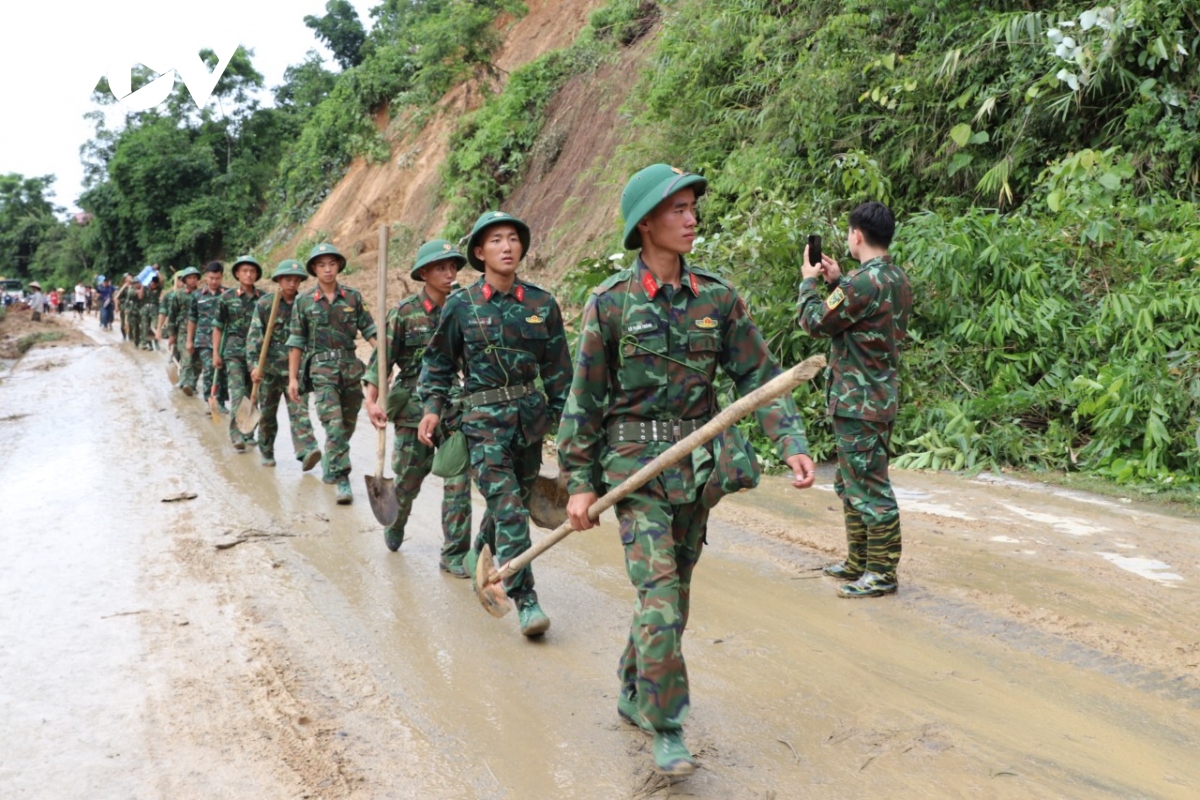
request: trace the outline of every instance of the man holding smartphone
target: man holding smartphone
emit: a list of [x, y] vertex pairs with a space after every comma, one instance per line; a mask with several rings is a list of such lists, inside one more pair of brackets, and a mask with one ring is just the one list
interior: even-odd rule
[[[895, 593], [898, 586], [896, 572], [901, 553], [899, 510], [888, 476], [888, 446], [898, 406], [899, 343], [905, 338], [912, 307], [912, 293], [907, 274], [892, 261], [888, 252], [895, 230], [895, 217], [885, 205], [874, 200], [856, 207], [849, 217], [847, 245], [850, 256], [861, 264], [844, 276], [837, 262], [825, 254], [810, 260], [810, 247], [805, 248], [798, 305], [799, 323], [810, 335], [832, 339], [827, 385], [827, 405], [836, 439], [838, 466], [834, 487], [842, 502], [849, 554], [843, 562], [824, 568], [827, 575], [846, 581], [837, 591], [845, 598], [872, 597]], [[817, 278], [823, 278], [830, 292], [822, 299]]]

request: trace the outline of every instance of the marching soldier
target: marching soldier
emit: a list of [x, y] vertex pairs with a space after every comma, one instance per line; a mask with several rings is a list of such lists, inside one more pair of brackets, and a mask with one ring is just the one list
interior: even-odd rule
[[308, 395], [303, 395], [294, 403], [286, 394], [288, 374], [288, 353], [287, 342], [294, 305], [302, 282], [308, 277], [297, 261], [289, 259], [279, 263], [270, 279], [278, 285], [281, 294], [263, 373], [258, 371], [258, 361], [274, 298], [274, 294], [264, 293], [257, 302], [246, 341], [245, 354], [247, 363], [253, 365], [250, 375], [251, 382], [260, 385], [258, 400], [262, 416], [258, 426], [258, 446], [263, 466], [275, 466], [274, 445], [278, 430], [278, 406], [281, 398], [285, 399], [294, 451], [305, 472], [311, 470], [320, 460], [322, 455], [317, 443], [308, 410]]
[[[838, 589], [839, 596], [851, 598], [881, 596], [898, 591], [896, 571], [902, 550], [898, 505], [888, 477], [888, 446], [898, 406], [899, 343], [905, 338], [912, 307], [912, 291], [906, 273], [892, 261], [888, 251], [896, 228], [893, 214], [884, 204], [872, 201], [859, 206], [850, 214], [847, 239], [849, 255], [861, 265], [844, 276], [837, 262], [825, 254], [820, 265], [810, 265], [807, 246], [804, 253], [798, 309], [800, 325], [812, 336], [832, 339], [827, 386], [827, 405], [837, 445], [838, 465], [834, 487], [842, 502], [848, 549], [846, 560], [825, 568], [825, 574], [847, 582]], [[817, 288], [820, 276], [831, 290], [823, 300]]]
[[[206, 398], [210, 395], [215, 378], [212, 330], [218, 301], [226, 289], [222, 285], [224, 267], [219, 261], [212, 261], [207, 264], [204, 271], [204, 286], [191, 294], [187, 317], [187, 340], [186, 348], [189, 358], [185, 363], [189, 368], [189, 374], [184, 380], [185, 387], [195, 385], [198, 376], [202, 397]], [[198, 363], [198, 375], [194, 370]]]
[[[373, 355], [365, 376], [366, 409], [374, 425], [382, 431], [390, 419], [395, 426], [393, 465], [398, 514], [394, 524], [384, 529], [385, 544], [392, 551], [398, 550], [404, 540], [405, 526], [411, 512], [412, 504], [432, 466], [434, 450], [417, 439], [417, 429], [421, 419], [417, 390], [423, 354], [466, 258], [448, 241], [436, 239], [421, 245], [410, 277], [425, 284], [422, 291], [403, 300], [387, 314], [388, 363], [395, 367], [396, 374], [386, 400], [387, 410], [379, 405], [377, 354]], [[457, 577], [468, 577], [462, 561], [470, 546], [471, 509], [469, 473], [444, 479], [442, 513], [444, 539], [439, 568]], [[460, 412], [455, 408], [441, 424], [441, 433], [457, 429]]]
[[[501, 562], [509, 561], [530, 547], [528, 501], [542, 462], [542, 438], [560, 416], [570, 378], [570, 364], [560, 309], [552, 294], [516, 276], [518, 264], [528, 251], [530, 232], [525, 222], [499, 210], [481, 215], [468, 237], [467, 262], [484, 275], [479, 281], [448, 298], [424, 357], [421, 379], [425, 412], [417, 436], [427, 446], [433, 446], [433, 437], [441, 419], [448, 416], [459, 373], [465, 376], [461, 429], [468, 442], [472, 468], [489, 513], [466, 563], [471, 572], [474, 558], [486, 542]], [[505, 581], [505, 590], [518, 609], [521, 632], [528, 637], [542, 635], [551, 624], [538, 603], [532, 571], [528, 567]], [[534, 384], [540, 377], [545, 395]]]
[[374, 345], [376, 326], [359, 291], [338, 282], [337, 277], [347, 261], [333, 245], [325, 243], [313, 247], [306, 264], [307, 272], [318, 279], [317, 290], [299, 296], [293, 311], [287, 343], [289, 350], [289, 398], [299, 404], [302, 391], [313, 391], [317, 412], [326, 433], [323, 481], [337, 486], [336, 503], [344, 505], [354, 502], [349, 480], [350, 471], [349, 446], [363, 402], [362, 380], [365, 368], [354, 352], [357, 334]]
[[[737, 291], [721, 277], [688, 266], [683, 257], [692, 250], [696, 224], [696, 200], [706, 187], [705, 178], [657, 163], [633, 175], [621, 197], [626, 249], [641, 249], [635, 265], [612, 276], [595, 290], [585, 306], [572, 386], [558, 434], [559, 460], [569, 493], [568, 516], [577, 531], [594, 527], [586, 511], [597, 499], [718, 412], [713, 384], [718, 366], [730, 377], [739, 396], [752, 391], [780, 373]], [[681, 735], [690, 704], [687, 674], [680, 644], [688, 621], [691, 577], [704, 545], [709, 511], [721, 495], [723, 476], [710, 448], [703, 448], [616, 504], [627, 573], [637, 592], [632, 626], [620, 661], [618, 715], [652, 733], [655, 769], [667, 775], [690, 775], [696, 764]], [[796, 488], [811, 487], [815, 474], [800, 416], [790, 395], [758, 411], [757, 418], [792, 471]]]
[[[180, 364], [180, 377], [179, 386], [186, 395], [190, 396], [194, 395], [196, 370], [192, 363], [195, 355], [186, 353], [186, 322], [191, 294], [195, 292], [200, 278], [200, 272], [194, 267], [189, 266], [175, 275], [176, 289], [165, 294], [160, 302], [158, 326], [158, 338], [167, 337], [169, 354]], [[190, 384], [186, 382], [189, 375], [192, 376]]]
[[[232, 271], [239, 285], [224, 292], [217, 302], [212, 334], [213, 364], [216, 369], [224, 369], [230, 397], [230, 409], [235, 411], [242, 399], [249, 396], [251, 388], [250, 370], [246, 356], [246, 340], [256, 304], [263, 293], [254, 285], [262, 276], [261, 266], [251, 256], [240, 256], [233, 266]], [[238, 428], [235, 414], [230, 413], [229, 436], [235, 450], [240, 453], [255, 442], [253, 434], [245, 434]]]
[[140, 327], [142, 335], [141, 348], [153, 351], [157, 345], [155, 320], [158, 313], [162, 291], [162, 284], [159, 276], [156, 272], [144, 290], [140, 310]]

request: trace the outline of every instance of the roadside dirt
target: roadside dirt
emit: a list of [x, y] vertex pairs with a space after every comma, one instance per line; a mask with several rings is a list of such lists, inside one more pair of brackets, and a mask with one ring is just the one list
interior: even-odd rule
[[[1200, 520], [1158, 507], [1007, 480], [898, 472], [905, 538], [899, 595], [872, 601], [840, 600], [818, 568], [841, 553], [840, 519], [827, 471], [803, 494], [774, 479], [717, 507], [693, 588], [693, 612], [685, 647], [694, 696], [686, 736], [701, 765], [697, 775], [672, 785], [650, 772], [649, 739], [616, 719], [615, 669], [633, 603], [613, 522], [569, 539], [536, 562], [537, 587], [554, 626], [541, 643], [520, 638], [512, 617], [496, 621], [483, 612], [467, 584], [438, 571], [440, 481], [428, 479], [399, 553], [387, 552], [358, 477], [374, 468], [374, 439], [364, 420], [353, 442], [355, 505], [334, 506], [332, 488], [302, 471], [281, 439], [274, 470], [232, 452], [223, 421], [214, 426], [200, 402], [169, 391], [163, 354], [132, 351], [88, 319], [83, 327], [97, 347], [33, 348], [0, 384], [0, 510], [0, 709], [0, 783], [5, 797], [621, 798], [960, 797], [1005, 798], [1196, 797], [1200, 790], [1200, 625]], [[183, 491], [197, 498], [162, 503]]]

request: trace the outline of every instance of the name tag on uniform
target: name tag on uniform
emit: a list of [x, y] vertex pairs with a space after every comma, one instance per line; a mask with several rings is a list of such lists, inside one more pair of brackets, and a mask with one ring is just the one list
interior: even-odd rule
[[649, 321], [632, 324], [626, 327], [627, 332], [635, 334], [657, 329], [656, 323]]
[[425, 326], [423, 327], [413, 327], [409, 329], [411, 333], [417, 334], [430, 332], [433, 328], [429, 326]]

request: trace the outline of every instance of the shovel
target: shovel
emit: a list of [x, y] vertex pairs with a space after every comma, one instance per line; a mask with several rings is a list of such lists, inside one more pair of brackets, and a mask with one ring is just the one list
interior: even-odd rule
[[[364, 476], [370, 506], [377, 520], [386, 527], [392, 525], [398, 517], [398, 509], [393, 478], [384, 478], [384, 467], [387, 431], [386, 427], [378, 432], [377, 459], [377, 474]], [[378, 312], [386, 320], [386, 282], [388, 226], [382, 224], [379, 229]], [[377, 342], [378, 390], [382, 395], [386, 390], [389, 370], [386, 360], [386, 325], [381, 322], [377, 328]]]
[[[641, 487], [667, 468], [679, 462], [744, 417], [791, 391], [817, 374], [826, 364], [825, 356], [815, 355], [785, 371], [767, 383], [736, 401], [721, 411], [703, 426], [675, 444], [591, 505], [587, 512], [590, 519], [597, 520], [600, 514]], [[494, 617], [502, 617], [510, 611], [510, 605], [501, 581], [514, 575], [543, 553], [574, 532], [569, 519], [551, 533], [509, 562], [496, 569], [490, 548], [485, 544], [475, 566], [473, 585], [483, 607]]]
[[178, 384], [180, 376], [180, 368], [178, 360], [172, 355], [166, 367], [167, 376], [173, 386]]
[[275, 325], [282, 291], [276, 290], [274, 297], [260, 352], [257, 369], [261, 381], [253, 384], [251, 393], [249, 397], [243, 396], [236, 411], [236, 424], [241, 433], [248, 435], [254, 431], [261, 419], [261, 412], [257, 404], [257, 399], [267, 355]]

